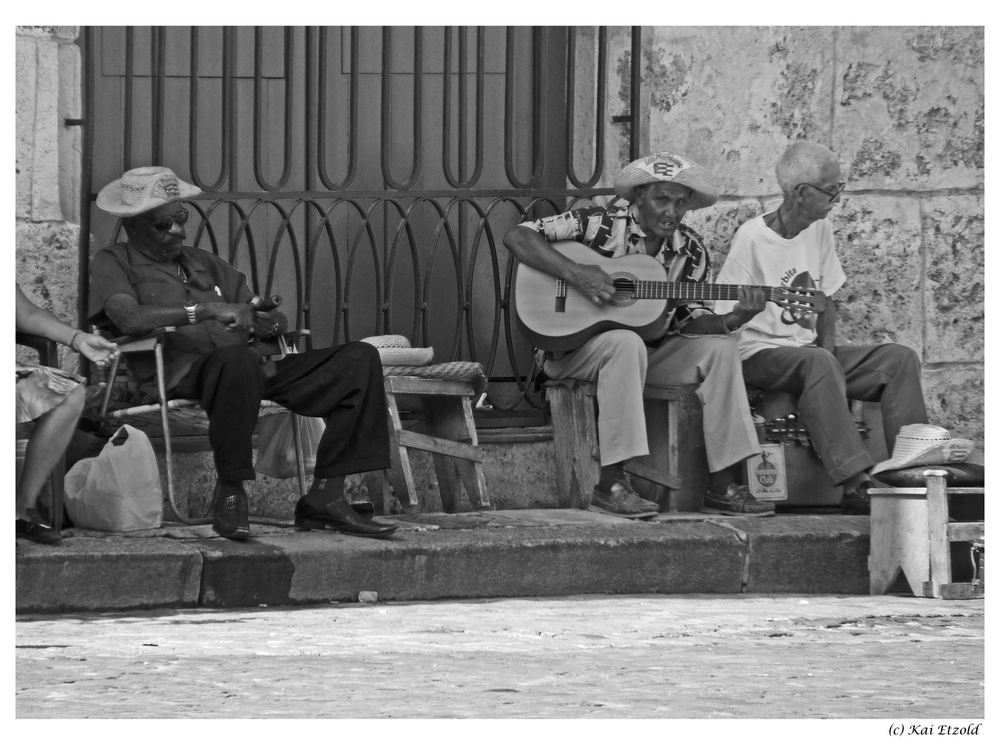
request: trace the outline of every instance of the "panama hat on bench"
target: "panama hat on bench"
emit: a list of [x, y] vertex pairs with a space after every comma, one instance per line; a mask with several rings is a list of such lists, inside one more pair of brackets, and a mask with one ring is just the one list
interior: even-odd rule
[[198, 195], [203, 191], [199, 188], [179, 179], [173, 171], [166, 167], [158, 166], [147, 166], [129, 170], [120, 177], [102, 188], [96, 199], [97, 206], [112, 215], [122, 217], [129, 217], [138, 215], [162, 205]]
[[890, 458], [877, 464], [872, 470], [871, 474], [877, 474], [898, 469], [919, 466], [942, 465], [960, 463], [983, 463], [983, 453], [974, 449], [974, 443], [970, 440], [959, 438], [953, 438], [948, 430], [934, 425], [915, 424], [901, 427]]
[[375, 346], [379, 353], [383, 366], [423, 366], [429, 364], [433, 358], [434, 352], [432, 347], [424, 348], [412, 348], [408, 339], [400, 335], [380, 335], [362, 339], [361, 341]]

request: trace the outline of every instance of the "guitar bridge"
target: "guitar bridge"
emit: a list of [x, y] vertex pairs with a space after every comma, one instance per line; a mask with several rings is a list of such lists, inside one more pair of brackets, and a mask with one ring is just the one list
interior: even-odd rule
[[567, 285], [565, 281], [561, 279], [557, 279], [556, 282], [555, 299], [554, 312], [559, 313], [564, 313], [566, 306]]

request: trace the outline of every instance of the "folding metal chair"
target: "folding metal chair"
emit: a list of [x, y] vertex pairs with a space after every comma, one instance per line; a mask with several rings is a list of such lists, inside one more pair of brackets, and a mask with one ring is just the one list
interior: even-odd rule
[[[167, 399], [164, 372], [163, 347], [166, 334], [177, 329], [168, 326], [141, 337], [121, 337], [112, 339], [119, 345], [119, 354], [111, 363], [99, 413], [101, 419], [114, 425], [127, 424], [142, 430], [152, 436], [162, 435], [165, 451], [167, 486], [166, 500], [175, 521], [190, 525], [201, 525], [211, 523], [211, 507], [207, 517], [187, 518], [177, 507], [172, 435], [208, 435], [208, 417], [197, 401], [186, 399]], [[138, 391], [124, 355], [149, 351], [154, 353], [158, 394], [158, 403], [111, 409], [112, 396], [116, 394], [133, 394]], [[305, 463], [299, 442], [298, 415], [292, 414], [300, 494], [306, 493]], [[275, 402], [263, 400], [257, 416], [285, 413], [286, 409]], [[309, 338], [309, 330], [287, 331], [282, 337], [288, 342]], [[278, 357], [282, 355], [276, 342], [272, 351], [258, 347], [265, 356]]]

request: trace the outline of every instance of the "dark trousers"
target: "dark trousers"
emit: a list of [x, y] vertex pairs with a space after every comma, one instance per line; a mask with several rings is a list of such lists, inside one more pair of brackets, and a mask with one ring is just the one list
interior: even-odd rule
[[386, 401], [380, 357], [375, 347], [361, 342], [352, 342], [342, 346], [289, 355], [274, 363], [262, 365], [253, 349], [241, 346], [220, 348], [198, 360], [175, 390], [175, 395], [198, 400], [209, 416], [209, 436], [219, 482], [253, 480], [256, 475], [252, 460], [252, 437], [262, 399], [273, 400], [298, 415], [324, 418], [326, 425], [318, 449], [314, 474], [319, 479], [386, 468], [390, 465]]
[[885, 437], [890, 455], [901, 425], [927, 424], [927, 414], [922, 392], [920, 362], [914, 350], [898, 344], [861, 346], [837, 346], [833, 353], [818, 347], [775, 347], [758, 352], [743, 361], [743, 372], [745, 383], [767, 390], [781, 391], [798, 395], [799, 416], [805, 425], [828, 474], [834, 484], [840, 484], [856, 473], [870, 469], [874, 464], [860, 436], [849, 408], [849, 399], [880, 403]]

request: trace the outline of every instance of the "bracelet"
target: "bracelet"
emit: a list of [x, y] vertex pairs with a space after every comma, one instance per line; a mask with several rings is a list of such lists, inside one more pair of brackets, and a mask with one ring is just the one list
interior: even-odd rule
[[78, 328], [73, 334], [67, 343], [67, 346], [71, 349], [75, 351], [73, 344], [77, 337], [81, 332]]

